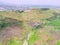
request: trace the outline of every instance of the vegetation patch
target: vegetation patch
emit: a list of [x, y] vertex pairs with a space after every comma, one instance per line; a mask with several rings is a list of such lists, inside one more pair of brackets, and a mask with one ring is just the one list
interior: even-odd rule
[[0, 20], [0, 29], [4, 29], [5, 28], [13, 25], [22, 27], [22, 23], [24, 23], [22, 21], [18, 21], [14, 19], [8, 18]]
[[13, 39], [11, 39], [8, 43], [8, 45], [22, 45], [22, 41], [17, 40]]
[[60, 45], [60, 39], [58, 42], [57, 40], [57, 45]]
[[59, 30], [60, 28], [60, 18], [55, 18], [55, 20], [50, 21], [45, 24], [48, 26], [54, 26], [55, 30]]
[[29, 44], [32, 45], [35, 41], [40, 39], [40, 37], [35, 33], [33, 33], [31, 37], [29, 39]]

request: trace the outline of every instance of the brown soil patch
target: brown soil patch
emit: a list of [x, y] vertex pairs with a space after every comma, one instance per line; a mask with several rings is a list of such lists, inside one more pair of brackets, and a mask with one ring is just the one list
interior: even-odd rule
[[21, 28], [17, 26], [10, 26], [12, 27], [8, 27], [0, 32], [0, 37], [1, 35], [0, 39], [3, 43], [4, 41], [4, 44], [8, 42], [6, 41], [8, 41], [12, 38], [21, 39], [21, 40], [25, 38], [27, 30], [25, 28]]

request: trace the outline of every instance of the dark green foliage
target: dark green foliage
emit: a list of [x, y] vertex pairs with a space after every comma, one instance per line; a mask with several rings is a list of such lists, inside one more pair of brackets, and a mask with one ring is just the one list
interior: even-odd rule
[[24, 11], [23, 10], [19, 11], [21, 10], [16, 10], [17, 13], [23, 13]]
[[45, 25], [41, 24], [43, 25], [38, 25], [37, 27], [32, 29], [32, 32], [34, 30], [38, 30], [42, 28], [44, 28]]
[[40, 28], [44, 28], [43, 27], [42, 25], [38, 25], [36, 28], [36, 29]]
[[18, 21], [14, 19], [8, 18], [4, 18], [6, 19], [0, 20], [0, 29], [3, 29], [9, 26], [14, 26], [12, 25], [22, 27], [23, 22], [22, 21]]
[[48, 8], [41, 8], [42, 11], [46, 11], [50, 9]]
[[38, 10], [37, 13], [39, 14], [43, 14], [47, 11], [51, 9], [48, 8], [42, 8]]
[[6, 21], [0, 20], [0, 29], [3, 29], [4, 28], [12, 25], [12, 23], [6, 22], [8, 23], [4, 22]]

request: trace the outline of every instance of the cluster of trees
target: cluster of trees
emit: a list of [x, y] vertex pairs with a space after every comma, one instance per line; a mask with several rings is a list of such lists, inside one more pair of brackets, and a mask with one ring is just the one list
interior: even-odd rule
[[25, 11], [23, 10], [17, 10], [14, 12], [22, 13]]
[[49, 8], [41, 8], [41, 11], [45, 11], [49, 10]]
[[10, 25], [11, 24], [4, 22], [6, 21], [0, 20], [0, 29], [2, 29]]
[[0, 20], [0, 29], [6, 28], [6, 27], [14, 25], [18, 26], [22, 26], [22, 23], [24, 22], [13, 19], [8, 18]]

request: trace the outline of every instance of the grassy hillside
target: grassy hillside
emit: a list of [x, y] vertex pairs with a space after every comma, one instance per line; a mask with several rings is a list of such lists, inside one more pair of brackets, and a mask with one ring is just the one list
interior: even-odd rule
[[22, 44], [27, 45], [27, 44], [30, 45], [59, 45], [58, 39], [59, 41], [60, 39], [60, 9], [55, 9], [45, 8], [41, 8], [39, 9], [34, 9], [19, 11], [20, 10], [12, 11], [0, 11], [0, 45], [24, 45]]

